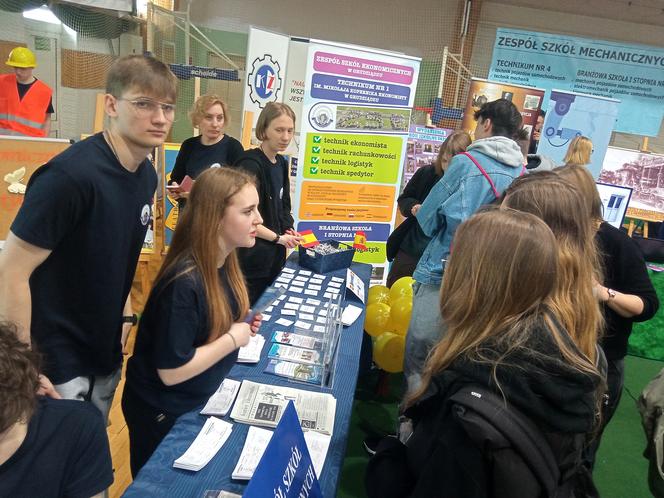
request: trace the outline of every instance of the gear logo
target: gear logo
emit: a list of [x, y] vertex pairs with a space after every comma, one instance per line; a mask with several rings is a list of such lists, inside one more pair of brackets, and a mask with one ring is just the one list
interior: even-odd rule
[[252, 64], [252, 70], [248, 78], [248, 85], [250, 89], [250, 99], [262, 109], [267, 103], [276, 101], [278, 92], [281, 89], [282, 81], [280, 74], [281, 69], [279, 63], [273, 60], [271, 55], [266, 54], [261, 58], [256, 58]]

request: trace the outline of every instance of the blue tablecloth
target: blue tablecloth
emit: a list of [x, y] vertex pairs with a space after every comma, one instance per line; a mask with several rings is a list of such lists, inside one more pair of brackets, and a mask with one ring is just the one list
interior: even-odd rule
[[[241, 453], [249, 426], [245, 424], [235, 423], [228, 415], [223, 419], [234, 423], [232, 433], [228, 440], [206, 467], [197, 472], [187, 471], [173, 468], [173, 461], [183, 454], [196, 437], [207, 417], [199, 414], [197, 409], [180, 417], [175, 425], [123, 496], [128, 497], [184, 497], [201, 498], [207, 490], [224, 490], [242, 494], [247, 482], [231, 480], [231, 475]], [[352, 407], [358, 372], [365, 311], [350, 327], [344, 327], [341, 334], [333, 388], [322, 390], [331, 393], [337, 400], [334, 430], [326, 460], [319, 480], [324, 497], [335, 497], [341, 466], [345, 453]], [[264, 373], [272, 331], [282, 327], [274, 323], [279, 316], [275, 316], [261, 327], [260, 333], [267, 338], [259, 364], [250, 365], [236, 364], [227, 377], [238, 380], [246, 379], [257, 382], [320, 391], [320, 387], [291, 382], [280, 377]], [[371, 272], [370, 264], [353, 264], [351, 268], [365, 283], [365, 299]], [[362, 303], [347, 290], [345, 300], [362, 307]], [[296, 255], [286, 262], [289, 267], [298, 268]], [[346, 269], [325, 274], [345, 278]]]

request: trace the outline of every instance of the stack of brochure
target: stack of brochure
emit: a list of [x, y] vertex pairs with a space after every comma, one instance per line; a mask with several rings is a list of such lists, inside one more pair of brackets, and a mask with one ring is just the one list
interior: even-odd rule
[[238, 392], [241, 382], [226, 378], [223, 381], [216, 391], [209, 399], [205, 406], [200, 413], [204, 415], [212, 415], [225, 416], [228, 412]]
[[265, 343], [265, 339], [262, 335], [258, 334], [251, 338], [248, 344], [239, 349], [237, 363], [255, 363], [259, 362], [262, 350]]
[[303, 430], [311, 430], [331, 435], [333, 431], [336, 409], [336, 400], [330, 393], [321, 393], [280, 386], [256, 383], [245, 379], [241, 385], [237, 400], [231, 412], [231, 418], [239, 422], [259, 426], [276, 427], [289, 401], [293, 401]]
[[173, 466], [176, 468], [193, 471], [199, 471], [210, 461], [223, 445], [231, 434], [232, 428], [232, 424], [214, 417], [209, 417], [194, 441], [182, 456], [175, 460]]

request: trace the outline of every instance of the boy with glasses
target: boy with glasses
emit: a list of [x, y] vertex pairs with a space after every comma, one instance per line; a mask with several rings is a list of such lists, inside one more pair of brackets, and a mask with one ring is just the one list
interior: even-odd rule
[[137, 262], [150, 219], [152, 199], [157, 185], [157, 175], [147, 156], [166, 139], [174, 118], [177, 80], [167, 66], [151, 57], [127, 56], [119, 59], [109, 69], [104, 106], [111, 125], [102, 132], [75, 144], [37, 170], [30, 179], [24, 202], [13, 223], [0, 257], [0, 316], [17, 323], [19, 337], [29, 345], [33, 340], [45, 356], [41, 389], [50, 396], [91, 401], [106, 419], [121, 372], [123, 343], [136, 318], [131, 309], [130, 292]]

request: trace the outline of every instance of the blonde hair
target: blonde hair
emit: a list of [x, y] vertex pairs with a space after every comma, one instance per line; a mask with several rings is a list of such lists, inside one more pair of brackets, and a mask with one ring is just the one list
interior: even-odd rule
[[603, 220], [603, 206], [595, 181], [586, 166], [575, 164], [570, 164], [565, 166], [559, 167], [553, 170], [559, 177], [569, 181], [577, 187], [587, 207], [587, 211], [593, 222], [598, 226]]
[[208, 169], [198, 176], [177, 225], [170, 248], [156, 278], [155, 283], [173, 273], [174, 269], [184, 266], [171, 280], [179, 278], [196, 270], [201, 276], [205, 290], [210, 328], [208, 343], [213, 341], [228, 331], [231, 325], [247, 314], [249, 307], [249, 299], [245, 280], [235, 251], [231, 251], [224, 263], [228, 284], [238, 306], [238, 311], [234, 316], [228, 302], [220, 286], [218, 270], [219, 241], [218, 230], [227, 208], [233, 201], [233, 197], [248, 185], [255, 185], [253, 177], [239, 170], [222, 167]]
[[[557, 243], [551, 229], [539, 218], [532, 214], [512, 210], [494, 208], [476, 214], [460, 225], [455, 235], [454, 248], [447, 263], [441, 290], [441, 314], [447, 326], [447, 332], [443, 339], [435, 346], [427, 359], [420, 388], [406, 400], [406, 406], [411, 406], [426, 392], [433, 376], [447, 368], [460, 357], [472, 362], [491, 363], [494, 383], [500, 388], [496, 373], [497, 369], [512, 351], [525, 347], [533, 332], [542, 333], [537, 325], [543, 321], [563, 356], [571, 366], [582, 372], [596, 373], [594, 366], [578, 350], [567, 335], [557, 324], [549, 311], [551, 296], [558, 284]], [[505, 346], [496, 348], [500, 356], [486, 357], [486, 343]]]
[[261, 112], [256, 123], [255, 134], [257, 139], [262, 141], [267, 138], [266, 131], [272, 121], [277, 118], [283, 115], [286, 115], [292, 119], [294, 125], [295, 125], [296, 117], [294, 111], [286, 104], [274, 102], [269, 102]]
[[437, 176], [441, 176], [452, 157], [460, 153], [465, 151], [472, 141], [470, 134], [462, 130], [455, 131], [447, 137], [441, 146], [437, 157], [434, 163], [435, 171]]
[[224, 120], [224, 126], [230, 121], [230, 117], [228, 113], [226, 104], [219, 96], [212, 94], [209, 95], [203, 95], [196, 100], [189, 112], [189, 117], [193, 127], [197, 127], [205, 116], [208, 110], [214, 105], [219, 104], [222, 108]]
[[588, 138], [584, 136], [577, 136], [571, 141], [564, 159], [565, 165], [574, 164], [583, 165], [590, 164], [593, 147], [592, 141]]
[[[539, 172], [517, 178], [506, 191], [503, 206], [536, 215], [546, 223], [556, 237], [558, 252], [558, 275], [557, 284], [552, 295], [551, 308], [578, 347], [594, 365], [597, 354], [596, 347], [603, 325], [603, 317], [598, 303], [593, 293], [593, 280], [602, 281], [599, 259], [594, 239], [594, 230], [583, 199], [579, 191], [574, 185], [551, 172]], [[566, 350], [561, 347], [561, 350], [567, 358]]]

